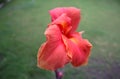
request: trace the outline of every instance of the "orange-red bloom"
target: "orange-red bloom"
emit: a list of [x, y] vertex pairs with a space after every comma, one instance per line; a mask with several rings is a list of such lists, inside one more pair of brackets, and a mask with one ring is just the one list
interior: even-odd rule
[[80, 19], [80, 10], [76, 8], [72, 7], [63, 7], [61, 8], [56, 8], [52, 10], [50, 10], [51, 19], [52, 21], [48, 26], [45, 32], [45, 33], [47, 40], [46, 42], [42, 44], [42, 45], [39, 49], [37, 57], [38, 65], [41, 68], [48, 70], [55, 70], [62, 67], [66, 64], [70, 62], [73, 66], [77, 67], [87, 63], [89, 55], [90, 55], [90, 51], [92, 46], [90, 42], [86, 39], [83, 39], [82, 36], [82, 32], [76, 32], [76, 30], [78, 26]]

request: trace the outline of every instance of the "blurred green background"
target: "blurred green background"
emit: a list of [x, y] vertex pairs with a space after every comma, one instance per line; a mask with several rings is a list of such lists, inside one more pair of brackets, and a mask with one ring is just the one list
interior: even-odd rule
[[120, 16], [120, 1], [118, 0], [11, 0], [10, 2], [5, 4], [3, 8], [0, 8], [0, 79], [55, 79], [54, 72], [44, 70], [40, 69], [36, 66], [37, 63], [36, 58], [38, 49], [40, 46], [45, 40], [44, 32], [46, 28], [48, 23], [50, 23], [50, 16], [48, 12], [49, 10], [54, 8], [57, 7], [66, 7], [73, 6], [81, 9], [81, 15], [82, 17], [81, 22], [79, 26], [78, 31], [80, 31], [84, 30], [85, 32], [82, 37], [89, 39], [89, 41], [93, 44], [93, 48], [91, 54], [88, 65], [77, 68], [72, 67], [71, 64], [66, 65], [64, 69], [64, 75], [63, 79], [120, 79], [120, 74], [119, 76], [120, 68]]

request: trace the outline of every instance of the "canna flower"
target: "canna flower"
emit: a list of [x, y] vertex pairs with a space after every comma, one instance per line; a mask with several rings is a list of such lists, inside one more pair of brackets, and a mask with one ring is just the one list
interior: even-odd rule
[[45, 32], [46, 38], [46, 42], [43, 43], [39, 49], [37, 57], [37, 63], [38, 67], [43, 68], [41, 69], [52, 70], [56, 70], [56, 69], [64, 67], [65, 64], [70, 63], [75, 67], [77, 67], [85, 64], [89, 61], [88, 60], [90, 53], [92, 45], [87, 39], [83, 39], [82, 37], [82, 33], [84, 32], [76, 32], [76, 30], [79, 24], [80, 20], [80, 10], [76, 8], [72, 7], [64, 7], [60, 8], [56, 8], [52, 10], [50, 10], [51, 19], [51, 23], [48, 26]]

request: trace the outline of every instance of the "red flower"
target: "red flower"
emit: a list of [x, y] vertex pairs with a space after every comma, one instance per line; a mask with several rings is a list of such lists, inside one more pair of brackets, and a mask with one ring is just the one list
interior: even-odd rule
[[45, 32], [45, 33], [47, 40], [46, 42], [42, 44], [42, 45], [39, 49], [37, 57], [38, 63], [38, 67], [48, 70], [55, 70], [62, 67], [66, 64], [70, 62], [73, 66], [77, 67], [87, 63], [88, 62], [88, 58], [90, 54], [90, 51], [92, 46], [90, 42], [86, 39], [83, 39], [82, 36], [82, 32], [76, 32], [76, 30], [78, 26], [80, 19], [80, 10], [76, 8], [72, 7], [65, 7], [61, 8], [56, 8], [50, 11], [50, 16], [51, 14], [52, 21], [48, 26]]

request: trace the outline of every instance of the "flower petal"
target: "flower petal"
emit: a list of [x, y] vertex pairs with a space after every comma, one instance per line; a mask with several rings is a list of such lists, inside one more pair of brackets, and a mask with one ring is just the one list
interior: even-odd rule
[[71, 26], [71, 19], [67, 16], [65, 15], [67, 14], [63, 14], [51, 23], [52, 24], [58, 25], [61, 30], [62, 33], [66, 35], [69, 33], [72, 27]]
[[63, 14], [65, 14], [69, 17], [71, 18], [71, 25], [72, 27], [71, 32], [75, 31], [77, 29], [80, 19], [80, 10], [76, 8], [72, 7], [59, 7], [61, 8], [56, 8], [52, 10], [50, 10], [50, 14], [52, 19], [52, 21], [56, 20], [57, 18]]
[[65, 44], [66, 48], [68, 52], [68, 56], [71, 58], [71, 62], [73, 66], [78, 67], [76, 66], [80, 66], [87, 63], [89, 55], [90, 55], [90, 51], [92, 46], [89, 42], [88, 40], [84, 39], [81, 37], [81, 33], [74, 33], [68, 37], [70, 38], [68, 39], [64, 37], [62, 37]]
[[54, 25], [49, 27], [48, 27], [45, 33], [45, 34], [47, 37], [47, 42], [44, 43], [40, 48], [38, 52], [37, 58], [38, 62], [38, 67], [48, 70], [57, 70], [55, 69], [60, 68], [64, 66], [64, 64], [66, 64], [68, 62], [67, 59], [66, 51], [63, 43], [61, 39], [61, 33], [59, 29], [56, 25]]

